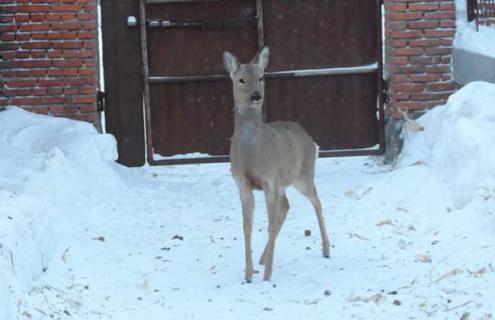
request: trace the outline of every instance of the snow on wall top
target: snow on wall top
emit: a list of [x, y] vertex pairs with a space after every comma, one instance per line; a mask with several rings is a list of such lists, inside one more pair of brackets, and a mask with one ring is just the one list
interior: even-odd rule
[[479, 31], [476, 31], [475, 22], [467, 22], [467, 15], [466, 0], [456, 0], [456, 35], [454, 41], [454, 47], [468, 51], [477, 53], [491, 57], [495, 57], [495, 27], [491, 27], [480, 25], [479, 27]]

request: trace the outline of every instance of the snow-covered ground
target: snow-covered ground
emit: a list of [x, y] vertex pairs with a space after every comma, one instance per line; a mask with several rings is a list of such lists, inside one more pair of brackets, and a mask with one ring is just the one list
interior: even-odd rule
[[[14, 107], [0, 113], [0, 319], [374, 319], [462, 319], [493, 319], [495, 305], [495, 85], [480, 82], [470, 84], [454, 95], [446, 105], [429, 112], [419, 120], [426, 130], [418, 133], [406, 133], [405, 153], [395, 167], [382, 166], [377, 158], [318, 159], [317, 183], [332, 244], [331, 259], [322, 259], [316, 218], [309, 203], [292, 189], [289, 193], [290, 212], [277, 243], [272, 283], [265, 283], [257, 273], [252, 284], [243, 284], [244, 256], [240, 207], [235, 187], [226, 164], [150, 167], [130, 169], [115, 164], [116, 151], [114, 137], [99, 134], [88, 124], [27, 113]], [[258, 193], [254, 240], [255, 257], [259, 257], [267, 237], [265, 211], [262, 197]]]
[[467, 22], [467, 0], [456, 0], [456, 35], [454, 41], [454, 47], [468, 51], [478, 53], [486, 56], [495, 58], [495, 26], [488, 26], [480, 25], [478, 32], [476, 29], [475, 21]]

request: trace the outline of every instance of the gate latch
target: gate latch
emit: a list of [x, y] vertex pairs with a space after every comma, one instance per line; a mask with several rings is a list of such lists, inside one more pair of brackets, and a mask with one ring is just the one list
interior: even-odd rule
[[174, 27], [195, 28], [202, 28], [202, 30], [205, 26], [204, 23], [200, 22], [177, 22], [166, 20], [147, 20], [147, 23], [149, 27], [154, 28], [170, 28]]
[[383, 79], [382, 82], [382, 102], [385, 104], [389, 102], [389, 91], [388, 93], [389, 86], [389, 82], [387, 80]]
[[97, 91], [97, 100], [96, 98], [97, 104], [97, 112], [101, 113], [101, 112], [105, 111], [105, 92], [101, 91]]

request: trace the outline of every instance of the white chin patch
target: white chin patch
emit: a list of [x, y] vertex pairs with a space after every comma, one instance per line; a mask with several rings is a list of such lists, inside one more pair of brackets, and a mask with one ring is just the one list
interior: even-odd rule
[[252, 107], [255, 108], [260, 108], [262, 105], [263, 101], [258, 102], [252, 103]]

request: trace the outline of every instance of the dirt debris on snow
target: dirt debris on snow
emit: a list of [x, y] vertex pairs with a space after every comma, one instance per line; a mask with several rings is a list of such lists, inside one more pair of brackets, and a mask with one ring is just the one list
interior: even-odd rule
[[[277, 284], [263, 282], [260, 274], [255, 274], [251, 284], [241, 285], [245, 266], [241, 208], [227, 164], [161, 167], [125, 168], [115, 163], [117, 155], [114, 137], [98, 134], [91, 125], [68, 120], [32, 115], [14, 108], [0, 113], [0, 222], [0, 290], [0, 319], [30, 318], [44, 320], [59, 317], [81, 320], [162, 319], [164, 314], [173, 319], [195, 318], [218, 319], [228, 315], [239, 320], [256, 318], [262, 313], [276, 320], [305, 318], [309, 313], [315, 320], [360, 318], [399, 319], [404, 315], [416, 318], [460, 319], [463, 313], [470, 313], [469, 319], [491, 319], [494, 307], [495, 288], [485, 285], [495, 281], [491, 258], [495, 255], [493, 203], [495, 150], [493, 145], [495, 124], [494, 85], [473, 82], [452, 96], [446, 105], [428, 112], [416, 121], [425, 129], [419, 133], [409, 132], [402, 155], [395, 167], [383, 167], [373, 158], [318, 159], [316, 181], [334, 250], [331, 259], [321, 259], [319, 236], [308, 237], [300, 230], [315, 230], [317, 224], [311, 205], [291, 188], [287, 191], [291, 209], [277, 242], [273, 279]], [[258, 258], [266, 243], [267, 219], [263, 200], [256, 193], [256, 204], [253, 239], [253, 254]], [[104, 245], [95, 245], [90, 237], [104, 234]], [[416, 259], [416, 253], [429, 258]], [[324, 294], [331, 287], [331, 297]]]

